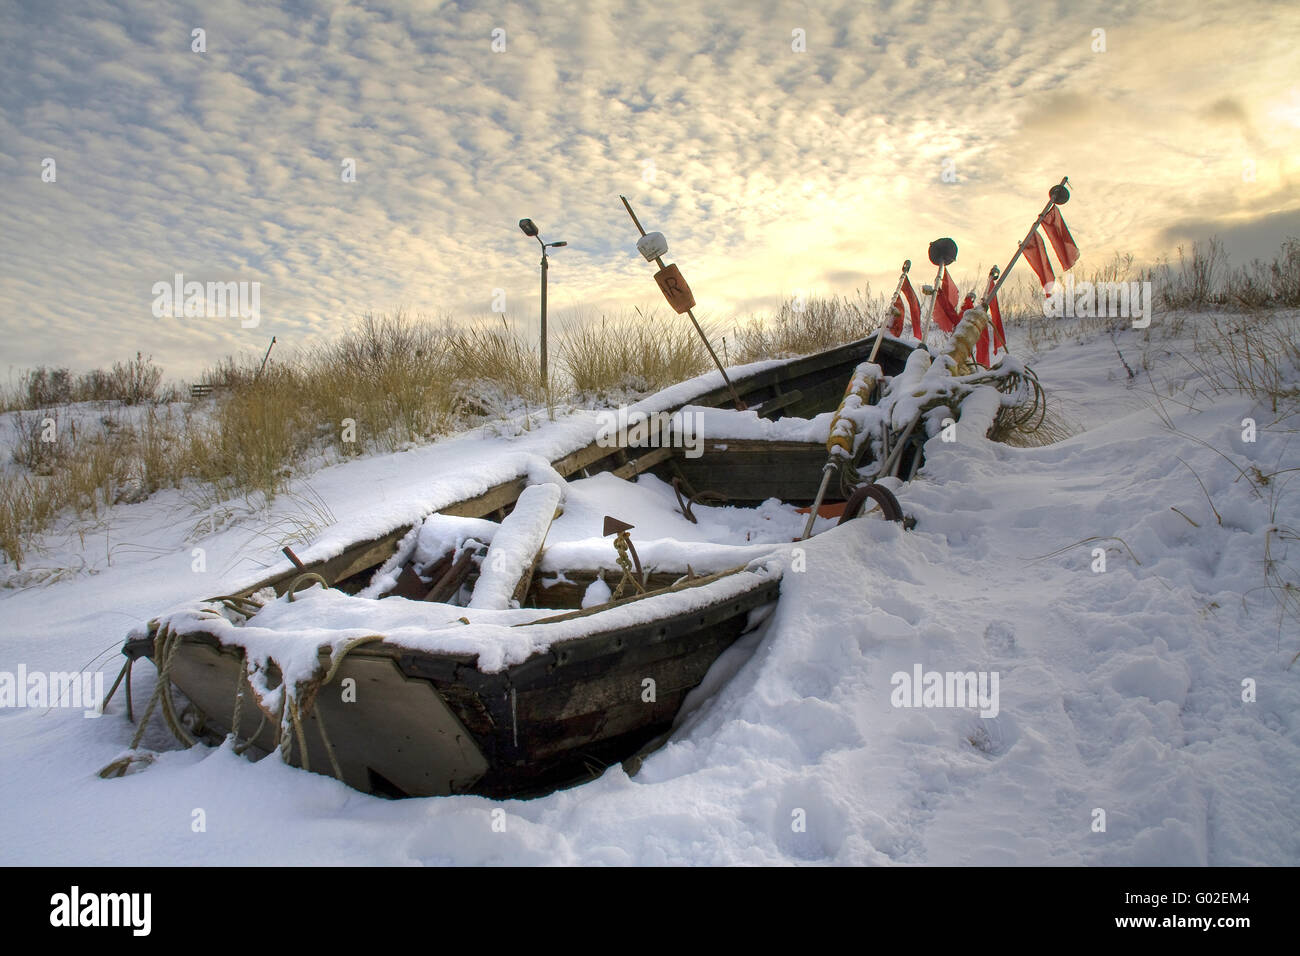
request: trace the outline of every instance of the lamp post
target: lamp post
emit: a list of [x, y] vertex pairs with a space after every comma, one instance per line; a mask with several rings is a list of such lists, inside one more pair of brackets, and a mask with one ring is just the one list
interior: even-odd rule
[[542, 249], [541, 270], [540, 331], [540, 368], [543, 387], [547, 387], [548, 379], [547, 336], [547, 286], [548, 262], [547, 249], [567, 246], [566, 240], [547, 243], [541, 239], [538, 228], [532, 220], [526, 218], [519, 221], [518, 226], [525, 235], [537, 239]]

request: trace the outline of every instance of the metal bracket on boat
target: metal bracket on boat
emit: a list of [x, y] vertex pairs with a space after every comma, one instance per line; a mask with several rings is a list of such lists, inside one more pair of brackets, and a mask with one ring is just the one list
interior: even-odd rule
[[309, 571], [290, 547], [286, 546], [281, 549], [283, 554], [290, 560], [301, 573], [292, 581], [286, 593], [290, 602], [294, 602], [296, 593], [303, 581], [311, 581], [319, 583], [323, 588], [328, 589], [332, 587], [331, 583], [321, 574]]
[[886, 487], [873, 483], [859, 486], [846, 503], [844, 511], [837, 524], [843, 524], [860, 515], [868, 498], [878, 506], [886, 520], [906, 523], [906, 518], [897, 497]]
[[[691, 506], [697, 503], [711, 503], [724, 504], [729, 500], [727, 496], [718, 492], [708, 491], [696, 492], [679, 476], [673, 478], [671, 483], [676, 495], [680, 511], [692, 523], [698, 523], [697, 517], [693, 514]], [[689, 493], [687, 497], [683, 497], [683, 488]]]
[[603, 525], [602, 536], [616, 535], [614, 544], [617, 554], [616, 560], [623, 573], [619, 583], [611, 595], [612, 600], [619, 600], [630, 580], [638, 593], [645, 593], [642, 566], [628, 532], [635, 527], [610, 516], [605, 516]]

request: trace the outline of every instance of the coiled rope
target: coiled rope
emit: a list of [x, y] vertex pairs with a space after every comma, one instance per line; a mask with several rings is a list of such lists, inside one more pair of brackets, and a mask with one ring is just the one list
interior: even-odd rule
[[[292, 694], [285, 689], [275, 745], [287, 763], [291, 758], [292, 745], [296, 740], [303, 769], [310, 770], [304, 722], [313, 712], [334, 776], [342, 780], [342, 770], [321, 713], [315, 710], [314, 703], [319, 691], [334, 680], [346, 657], [358, 647], [382, 639], [382, 635], [368, 635], [348, 642], [333, 655], [321, 674], [299, 683]], [[129, 751], [138, 751], [151, 716], [159, 708], [166, 726], [187, 750], [198, 742], [182, 721], [172, 696], [171, 670], [182, 641], [182, 634], [163, 622], [155, 630], [153, 656], [158, 670], [157, 681], [131, 741]], [[239, 737], [248, 671], [247, 651], [241, 648], [233, 702], [230, 736], [234, 742], [233, 752], [243, 755], [262, 733], [269, 715], [264, 708], [259, 707], [260, 719], [254, 732], [240, 744]], [[250, 617], [264, 606], [261, 601], [248, 596], [226, 595], [212, 599], [218, 603], [243, 616]], [[122, 777], [133, 763], [152, 761], [152, 756], [129, 753], [100, 770], [100, 777]], [[105, 707], [124, 678], [128, 703], [128, 716], [132, 717], [130, 676], [134, 659], [128, 660], [105, 701]], [[318, 573], [308, 572], [295, 578], [287, 592], [290, 602], [304, 581], [315, 581], [328, 588], [329, 582]]]
[[[187, 749], [196, 742], [179, 719], [170, 692], [170, 674], [171, 666], [181, 642], [181, 635], [166, 624], [161, 624], [157, 630], [154, 640], [154, 659], [158, 666], [158, 677], [153, 691], [130, 744], [129, 751], [133, 752], [138, 750], [149, 721], [156, 707], [160, 705], [165, 723], [177, 739]], [[99, 776], [106, 778], [123, 776], [132, 764], [138, 762], [152, 762], [152, 757], [129, 753], [107, 765], [99, 772]]]

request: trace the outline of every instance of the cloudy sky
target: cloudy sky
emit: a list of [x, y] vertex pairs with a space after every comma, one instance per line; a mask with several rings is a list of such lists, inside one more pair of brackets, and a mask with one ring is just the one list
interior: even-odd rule
[[[228, 353], [262, 350], [272, 334], [285, 346], [306, 346], [337, 334], [361, 313], [399, 308], [463, 320], [492, 316], [494, 294], [520, 329], [536, 324], [538, 249], [515, 225], [525, 215], [570, 246], [552, 254], [551, 315], [572, 321], [659, 300], [618, 194], [627, 194], [647, 228], [663, 231], [704, 312], [721, 323], [767, 309], [796, 290], [830, 293], [891, 286], [902, 258], [924, 262], [928, 240], [950, 234], [962, 246], [958, 272], [1005, 262], [1055, 182], [1068, 173], [1075, 197], [1064, 210], [1088, 267], [1126, 250], [1144, 260], [1175, 255], [1178, 243], [1217, 232], [1239, 260], [1273, 253], [1283, 235], [1300, 235], [1300, 11], [1293, 2], [916, 2], [823, 4], [728, 2], [283, 3], [9, 0], [0, 6], [0, 374], [42, 363], [90, 369], [143, 350], [181, 377]], [[237, 318], [153, 316], [154, 283], [185, 280], [260, 282], [260, 325], [245, 329]], [[355, 162], [355, 182], [344, 182], [344, 161]]]

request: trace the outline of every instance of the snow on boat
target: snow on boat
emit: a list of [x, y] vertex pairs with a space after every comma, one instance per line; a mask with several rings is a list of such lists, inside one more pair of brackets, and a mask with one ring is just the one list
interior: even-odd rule
[[684, 444], [661, 437], [656, 448], [597, 439], [550, 462], [523, 462], [516, 477], [459, 501], [431, 502], [427, 517], [305, 562], [286, 549], [292, 565], [247, 587], [155, 618], [126, 641], [128, 702], [131, 662], [148, 656], [161, 674], [128, 755], [103, 770], [118, 776], [150, 757], [135, 750], [155, 708], [184, 745], [233, 737], [237, 751], [279, 755], [293, 766], [334, 776], [360, 791], [395, 797], [469, 793], [493, 797], [538, 795], [593, 778], [613, 763], [632, 761], [667, 738], [689, 695], [727, 648], [764, 619], [776, 601], [791, 546], [829, 513], [848, 521], [868, 497], [892, 520], [904, 517], [884, 478], [897, 486], [921, 464], [923, 443], [947, 418], [978, 407], [971, 420], [987, 433], [1000, 409], [1019, 409], [1032, 383], [1035, 405], [1041, 394], [1027, 370], [1008, 356], [992, 370], [973, 364], [970, 353], [988, 317], [972, 308], [935, 361], [924, 346], [883, 334], [803, 359], [773, 364], [733, 383], [751, 409], [741, 412], [720, 408], [734, 393], [721, 389], [691, 395], [672, 389], [643, 404], [654, 412], [691, 412], [707, 437], [691, 458]]

